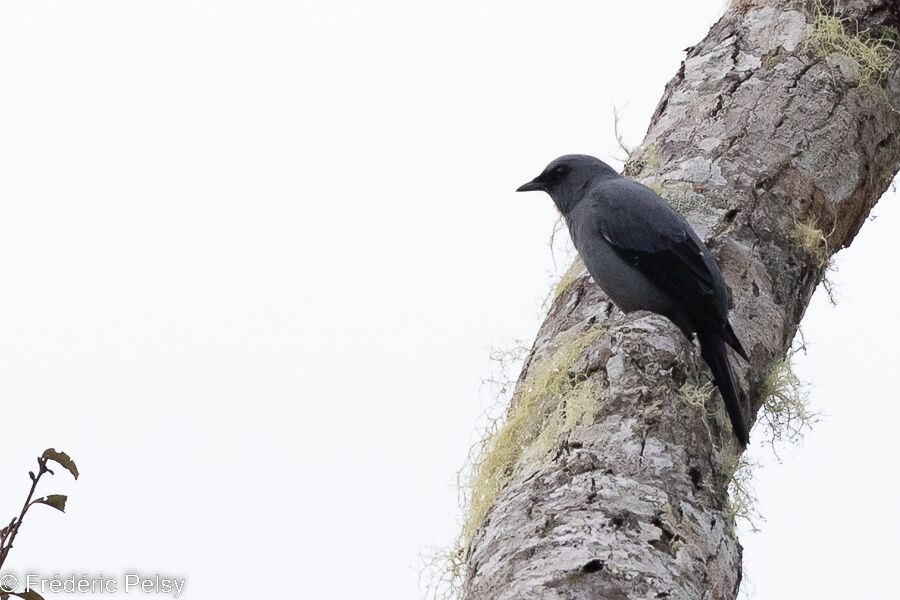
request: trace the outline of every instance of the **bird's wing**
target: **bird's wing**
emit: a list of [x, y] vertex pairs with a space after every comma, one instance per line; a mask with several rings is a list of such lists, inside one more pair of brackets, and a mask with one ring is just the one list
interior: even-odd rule
[[619, 179], [599, 191], [602, 196], [602, 207], [599, 218], [600, 233], [620, 256], [691, 313], [719, 320], [723, 317], [717, 296], [717, 278], [704, 255], [705, 248], [690, 228], [689, 224], [654, 192], [644, 186], [625, 179]]

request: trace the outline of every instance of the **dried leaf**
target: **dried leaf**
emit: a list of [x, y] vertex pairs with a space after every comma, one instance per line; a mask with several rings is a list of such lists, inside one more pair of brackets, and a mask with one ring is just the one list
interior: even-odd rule
[[36, 503], [46, 504], [64, 513], [67, 499], [66, 495], [54, 494], [56, 495], [49, 495], [32, 501], [32, 505]]
[[42, 458], [56, 462], [68, 470], [73, 475], [75, 479], [78, 479], [79, 473], [74, 461], [64, 452], [59, 452], [52, 448], [49, 448], [43, 452]]

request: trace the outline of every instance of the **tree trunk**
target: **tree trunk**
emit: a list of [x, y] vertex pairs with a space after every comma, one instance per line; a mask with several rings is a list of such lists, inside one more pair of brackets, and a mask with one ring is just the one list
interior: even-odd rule
[[[900, 4], [895, 0], [839, 0], [835, 3], [736, 1], [688, 56], [662, 96], [644, 141], [627, 165], [625, 173], [655, 188], [686, 216], [717, 258], [733, 298], [732, 324], [752, 360], [747, 364], [732, 354], [732, 364], [744, 393], [745, 411], [753, 422], [764, 401], [765, 380], [775, 364], [785, 357], [813, 292], [822, 279], [830, 255], [849, 244], [900, 167], [900, 66], [896, 45], [886, 38], [880, 46], [883, 72], [868, 70], [871, 62], [855, 55], [856, 32], [869, 30], [869, 38], [895, 35], [900, 21]], [[728, 485], [740, 452], [717, 393], [704, 408], [685, 400], [684, 384], [699, 386], [711, 377], [694, 346], [666, 318], [643, 312], [622, 314], [582, 270], [554, 301], [524, 366], [510, 412], [534, 384], [535, 372], [576, 338], [584, 340], [564, 370], [570, 386], [587, 386], [597, 407], [589, 419], [568, 430], [562, 442], [526, 467], [523, 452], [484, 516], [468, 547], [463, 593], [467, 599], [630, 599], [634, 598], [733, 599], [741, 582], [741, 551], [728, 502]], [[822, 13], [844, 18], [845, 37], [825, 37]]]

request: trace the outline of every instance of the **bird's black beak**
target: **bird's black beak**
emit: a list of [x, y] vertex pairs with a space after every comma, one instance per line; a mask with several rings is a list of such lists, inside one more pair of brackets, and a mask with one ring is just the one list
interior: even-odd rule
[[516, 192], [537, 191], [541, 191], [545, 190], [544, 182], [539, 181], [539, 178], [537, 178], [517, 188]]

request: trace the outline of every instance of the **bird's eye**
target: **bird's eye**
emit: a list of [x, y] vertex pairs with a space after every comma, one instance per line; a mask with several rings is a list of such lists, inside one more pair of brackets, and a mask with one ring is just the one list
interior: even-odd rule
[[566, 165], [557, 165], [553, 170], [553, 175], [558, 178], [566, 175], [569, 171], [569, 167]]

